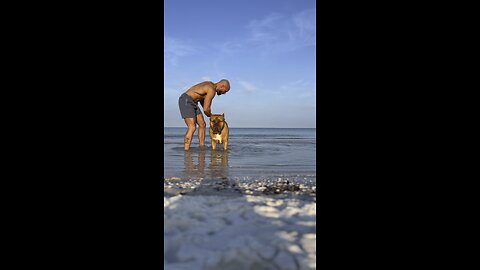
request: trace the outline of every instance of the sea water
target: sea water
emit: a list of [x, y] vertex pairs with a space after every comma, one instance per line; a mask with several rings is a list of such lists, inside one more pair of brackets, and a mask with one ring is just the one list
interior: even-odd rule
[[223, 144], [218, 144], [216, 150], [211, 150], [211, 143], [207, 128], [205, 142], [206, 148], [200, 148], [198, 140], [198, 128], [195, 132], [189, 152], [183, 150], [183, 138], [186, 131], [186, 128], [164, 128], [164, 179], [173, 179], [177, 181], [214, 180], [226, 180], [232, 182], [238, 181], [245, 182], [257, 182], [288, 181], [292, 183], [316, 185], [316, 128], [230, 128], [228, 150], [223, 150]]

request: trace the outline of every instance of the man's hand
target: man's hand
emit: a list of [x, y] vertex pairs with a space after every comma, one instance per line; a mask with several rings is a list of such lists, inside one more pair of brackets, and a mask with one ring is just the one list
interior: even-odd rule
[[211, 117], [211, 114], [210, 110], [204, 110], [204, 112], [207, 117]]

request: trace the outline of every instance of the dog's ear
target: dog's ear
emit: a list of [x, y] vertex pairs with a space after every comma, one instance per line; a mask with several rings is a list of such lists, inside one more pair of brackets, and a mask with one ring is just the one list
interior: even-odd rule
[[222, 117], [224, 117], [224, 113], [222, 113]]

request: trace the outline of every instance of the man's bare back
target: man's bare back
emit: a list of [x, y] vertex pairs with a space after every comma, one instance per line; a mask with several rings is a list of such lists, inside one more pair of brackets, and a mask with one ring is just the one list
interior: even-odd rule
[[[195, 103], [199, 102], [203, 108], [204, 113], [209, 117], [211, 116], [211, 105], [213, 99], [217, 93], [218, 84], [209, 81], [205, 81], [195, 85], [188, 89], [185, 93], [192, 98]], [[217, 94], [221, 94], [221, 90], [220, 92]], [[225, 87], [222, 88], [226, 89]]]
[[203, 101], [207, 95], [208, 92], [215, 94], [215, 85], [214, 83], [209, 81], [205, 81], [197, 84], [188, 89], [185, 93], [191, 97], [194, 101], [195, 102]]

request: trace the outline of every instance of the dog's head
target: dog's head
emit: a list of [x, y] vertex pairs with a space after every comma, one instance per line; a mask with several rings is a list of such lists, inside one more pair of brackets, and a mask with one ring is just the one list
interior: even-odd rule
[[215, 135], [221, 133], [222, 130], [224, 125], [225, 119], [224, 114], [212, 114], [210, 118], [210, 127]]

